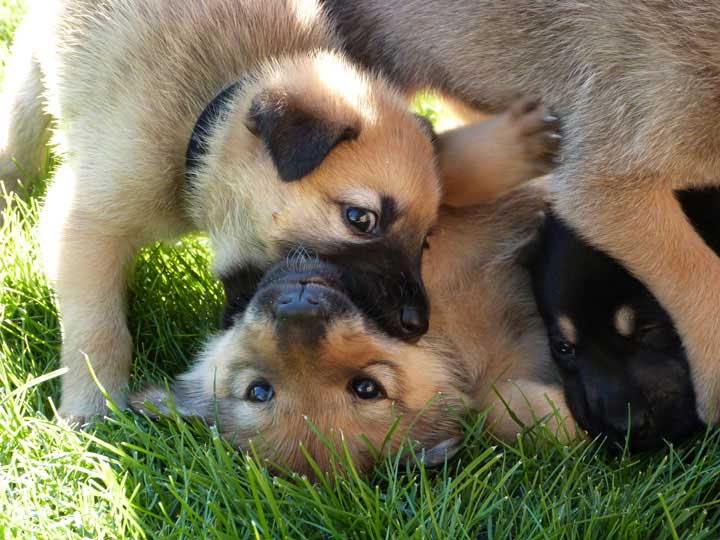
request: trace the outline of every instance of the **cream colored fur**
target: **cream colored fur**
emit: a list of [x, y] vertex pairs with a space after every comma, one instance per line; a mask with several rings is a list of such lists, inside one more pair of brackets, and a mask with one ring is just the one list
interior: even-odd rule
[[[3, 97], [3, 121], [9, 135], [0, 155], [0, 172], [12, 188], [16, 177], [11, 158], [32, 170], [38, 165], [50, 125], [43, 104], [52, 116], [65, 157], [50, 187], [40, 224], [46, 268], [55, 288], [63, 332], [62, 363], [70, 372], [64, 377], [60, 416], [78, 423], [105, 411], [105, 399], [93, 382], [85, 363], [89, 360], [102, 385], [121, 407], [125, 404], [132, 345], [125, 318], [126, 270], [138, 248], [152, 241], [172, 238], [196, 228], [208, 231], [217, 254], [216, 267], [219, 273], [247, 263], [262, 267], [280, 255], [287, 242], [312, 246], [360, 241], [343, 225], [337, 201], [379, 206], [380, 195], [392, 194], [407, 211], [396, 227], [419, 252], [424, 235], [436, 218], [440, 192], [431, 142], [407, 110], [407, 101], [377, 77], [359, 70], [336, 51], [338, 43], [316, 2], [299, 0], [139, 1], [37, 0], [19, 39]], [[274, 91], [329, 122], [350, 122], [361, 132], [357, 140], [339, 144], [312, 174], [298, 182], [282, 183], [265, 147], [246, 127], [251, 98], [259, 91]], [[226, 122], [211, 134], [210, 151], [192, 186], [185, 185], [185, 152], [194, 123], [207, 103], [226, 85], [249, 75], [250, 80], [235, 97]]]

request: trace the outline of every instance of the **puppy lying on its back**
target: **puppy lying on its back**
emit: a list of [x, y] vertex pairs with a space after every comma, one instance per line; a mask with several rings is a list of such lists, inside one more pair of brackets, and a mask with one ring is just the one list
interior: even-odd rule
[[[503, 400], [509, 404], [517, 418], [529, 426], [558, 409], [548, 425], [564, 439], [574, 436], [575, 431], [553, 371], [544, 329], [533, 300], [529, 276], [520, 260], [526, 243], [533, 237], [544, 208], [544, 191], [538, 187], [524, 187], [489, 205], [443, 210], [423, 256], [423, 276], [432, 306], [429, 332], [414, 345], [391, 336], [355, 304], [348, 293], [359, 276], [352, 270], [297, 253], [269, 269], [245, 310], [234, 317], [230, 326], [209, 341], [195, 366], [170, 387], [171, 397], [163, 387], [150, 387], [133, 398], [132, 405], [151, 414], [169, 412], [171, 401], [181, 414], [199, 416], [218, 425], [221, 433], [243, 449], [250, 444], [273, 462], [296, 471], [310, 472], [300, 443], [324, 469], [328, 467], [329, 450], [316, 434], [308, 419], [337, 446], [343, 437], [357, 468], [368, 468], [374, 463], [373, 450], [394, 451], [406, 435], [428, 450], [426, 462], [437, 462], [454, 449], [461, 430], [460, 415], [469, 408], [491, 409], [488, 425], [500, 437], [511, 442], [522, 429], [506, 410]], [[397, 422], [389, 441], [387, 432]]]

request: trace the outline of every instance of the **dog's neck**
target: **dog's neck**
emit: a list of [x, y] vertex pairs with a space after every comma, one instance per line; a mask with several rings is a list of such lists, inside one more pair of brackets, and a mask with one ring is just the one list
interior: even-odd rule
[[220, 91], [205, 107], [198, 118], [192, 130], [186, 151], [185, 162], [185, 178], [186, 184], [190, 189], [193, 184], [194, 176], [201, 165], [209, 148], [208, 139], [214, 126], [220, 121], [226, 119], [231, 101], [242, 85], [240, 80]]

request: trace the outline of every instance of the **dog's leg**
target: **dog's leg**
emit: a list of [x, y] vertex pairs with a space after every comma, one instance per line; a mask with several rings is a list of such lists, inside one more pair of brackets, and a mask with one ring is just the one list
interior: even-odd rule
[[557, 210], [583, 237], [620, 261], [648, 287], [671, 315], [682, 338], [689, 357], [700, 417], [711, 424], [717, 422], [720, 402], [720, 261], [692, 227], [673, 193], [661, 179], [603, 178], [587, 181], [582, 176], [568, 175], [566, 185], [560, 184], [567, 171], [563, 171], [563, 176], [557, 179], [562, 191], [556, 198]]
[[97, 214], [89, 215], [74, 208], [72, 191], [75, 187], [72, 170], [65, 164], [59, 171], [53, 184], [41, 220], [42, 245], [48, 274], [54, 284], [63, 334], [61, 365], [69, 369], [62, 379], [62, 396], [59, 414], [62, 418], [75, 424], [81, 424], [106, 410], [105, 399], [95, 383], [87, 364], [88, 360], [100, 383], [118, 405], [124, 408], [132, 351], [132, 344], [126, 321], [125, 293], [126, 285], [126, 267], [136, 250], [136, 237], [118, 231], [107, 223], [103, 223]]
[[490, 202], [523, 182], [547, 174], [555, 165], [554, 161], [560, 146], [559, 122], [538, 102], [524, 101], [516, 104], [508, 111], [489, 119], [438, 134], [438, 147], [440, 171], [444, 187], [443, 203], [452, 206], [467, 206]]
[[[35, 60], [32, 47], [34, 27], [29, 19], [18, 31], [12, 55], [6, 70], [0, 102], [0, 179], [8, 192], [18, 191], [20, 179], [28, 181], [37, 176], [45, 162], [46, 146], [49, 139], [49, 128], [50, 120], [43, 107], [43, 93], [44, 89], [40, 66]], [[0, 196], [0, 212], [4, 207], [6, 201]]]
[[501, 440], [513, 444], [517, 437], [523, 430], [540, 424], [545, 427], [563, 443], [569, 443], [581, 437], [560, 387], [523, 379], [499, 381], [478, 406], [479, 410], [488, 409], [487, 423], [490, 431]]

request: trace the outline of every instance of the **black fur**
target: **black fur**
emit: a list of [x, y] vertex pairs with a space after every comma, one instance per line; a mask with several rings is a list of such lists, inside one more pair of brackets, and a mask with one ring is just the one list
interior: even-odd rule
[[[678, 441], [688, 437], [702, 427], [695, 410], [695, 398], [684, 349], [670, 317], [645, 287], [614, 260], [583, 242], [552, 213], [545, 222], [536, 256], [531, 266], [535, 296], [548, 330], [553, 356], [563, 376], [565, 392], [570, 408], [579, 424], [593, 436], [602, 435], [619, 446], [624, 443], [626, 433], [630, 427], [629, 448], [638, 450], [658, 447], [663, 440]], [[711, 189], [700, 191], [687, 191], [677, 194], [686, 213], [710, 247], [720, 253], [720, 224], [716, 218], [720, 207], [720, 190]], [[627, 338], [619, 334], [614, 325], [615, 312], [622, 306], [629, 306], [636, 315], [635, 333]], [[561, 333], [556, 322], [561, 314], [571, 319], [577, 333], [574, 355], [563, 354]]]
[[207, 140], [207, 136], [214, 125], [219, 121], [223, 120], [227, 111], [227, 106], [229, 102], [241, 86], [241, 82], [237, 82], [220, 91], [215, 98], [211, 100], [202, 112], [197, 121], [192, 131], [186, 152], [186, 178], [189, 185], [192, 185], [191, 178], [193, 174], [201, 164], [204, 154], [208, 151]]
[[247, 266], [237, 269], [231, 273], [220, 277], [222, 283], [224, 288], [226, 300], [221, 319], [221, 328], [224, 330], [231, 326], [236, 315], [243, 312], [254, 295], [257, 289], [258, 284], [263, 276], [262, 270], [257, 267], [251, 266]]
[[[352, 303], [389, 335], [408, 341], [414, 340], [427, 331], [430, 310], [429, 303], [421, 278], [421, 245], [416, 248], [417, 253], [408, 253], [407, 248], [391, 241], [380, 240], [363, 243], [332, 246], [327, 253], [311, 253], [304, 251], [302, 257], [288, 257], [300, 265], [329, 264], [333, 266], [339, 289], [343, 290]], [[243, 312], [256, 291], [262, 275], [256, 268], [242, 268], [232, 274], [221, 278], [225, 287], [227, 301], [223, 314], [223, 328], [230, 326], [237, 315]], [[413, 307], [425, 325], [416, 332], [410, 332], [401, 324], [401, 311], [406, 306]], [[262, 277], [264, 285], [273, 277]]]
[[281, 178], [285, 181], [296, 181], [306, 176], [316, 169], [336, 145], [343, 141], [356, 139], [360, 134], [358, 126], [337, 124], [328, 119], [318, 117], [290, 103], [287, 97], [270, 92], [264, 92], [255, 98], [249, 112], [247, 126], [250, 131], [262, 139], [271, 156]]

